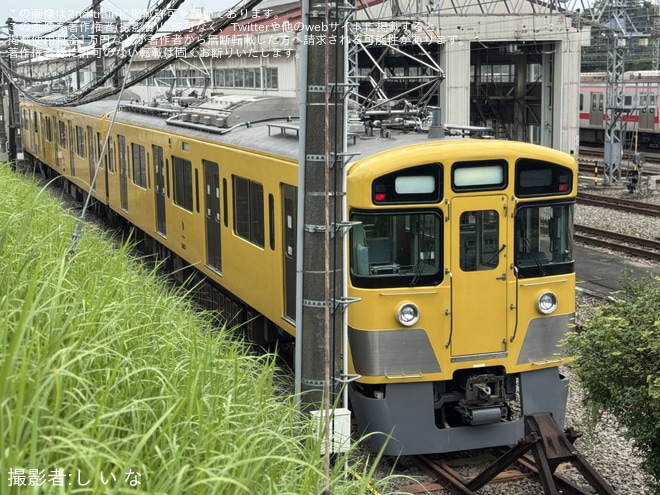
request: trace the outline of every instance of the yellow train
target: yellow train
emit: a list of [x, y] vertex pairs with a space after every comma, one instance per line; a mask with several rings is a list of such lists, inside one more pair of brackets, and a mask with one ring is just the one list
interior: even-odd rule
[[[574, 313], [573, 211], [577, 187], [575, 159], [561, 152], [529, 144], [491, 140], [431, 139], [424, 133], [392, 133], [387, 138], [357, 135], [347, 148], [360, 156], [347, 166], [346, 219], [360, 223], [350, 230], [348, 253], [348, 297], [360, 299], [348, 308], [349, 371], [360, 377], [350, 384], [349, 397], [360, 431], [369, 433], [372, 446], [389, 454], [437, 453], [516, 443], [523, 435], [523, 415], [548, 410], [561, 426], [564, 419], [568, 380], [558, 369], [567, 360], [559, 346]], [[208, 300], [228, 317], [246, 320], [249, 337], [263, 342], [278, 334], [295, 334], [295, 295], [296, 209], [298, 138], [293, 125], [276, 121], [240, 127], [237, 115], [289, 114], [288, 102], [257, 97], [192, 107], [179, 116], [166, 109], [139, 107], [115, 112], [116, 101], [101, 101], [72, 108], [54, 108], [24, 101], [22, 105], [22, 131], [25, 151], [46, 173], [64, 175], [72, 194], [86, 195], [110, 125], [112, 130], [92, 192], [97, 204], [138, 228], [147, 244], [170, 261], [175, 269], [193, 266], [203, 277]]]

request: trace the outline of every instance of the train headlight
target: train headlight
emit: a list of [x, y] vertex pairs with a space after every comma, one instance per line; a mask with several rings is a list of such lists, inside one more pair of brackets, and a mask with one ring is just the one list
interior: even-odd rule
[[415, 324], [419, 319], [420, 315], [419, 308], [413, 303], [408, 302], [403, 304], [398, 308], [397, 313], [397, 319], [401, 325], [406, 326], [411, 326]]
[[551, 314], [557, 309], [558, 301], [557, 297], [552, 291], [547, 291], [540, 294], [537, 300], [537, 306], [539, 311], [544, 314]]

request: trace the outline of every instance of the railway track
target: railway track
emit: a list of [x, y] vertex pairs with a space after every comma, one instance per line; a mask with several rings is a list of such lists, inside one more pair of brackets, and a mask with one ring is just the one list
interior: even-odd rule
[[[428, 476], [435, 481], [410, 485], [398, 488], [400, 492], [412, 494], [457, 493], [463, 495], [470, 495], [475, 492], [468, 487], [475, 480], [476, 476], [462, 474], [466, 467], [471, 470], [474, 466], [494, 463], [497, 459], [496, 453], [489, 453], [467, 458], [453, 460], [437, 459], [422, 455], [412, 457], [412, 461]], [[533, 480], [538, 481], [538, 469], [535, 461], [531, 455], [525, 455], [512, 463], [508, 468], [494, 476], [488, 484], [501, 484], [523, 480]], [[560, 475], [576, 470], [568, 463], [561, 463], [556, 470], [556, 474]], [[503, 450], [498, 453], [504, 455]]]
[[627, 254], [656, 261], [660, 261], [660, 240], [655, 240], [645, 239], [576, 224], [574, 227], [574, 240], [590, 245], [613, 250]]
[[[538, 481], [543, 494], [589, 495], [595, 493], [602, 495], [615, 495], [614, 490], [575, 449], [574, 442], [578, 437], [572, 429], [562, 431], [549, 412], [532, 414], [525, 417], [525, 437], [516, 445], [509, 448], [491, 449], [485, 454], [455, 460], [433, 459], [426, 455], [412, 456], [412, 460], [433, 482], [419, 483], [399, 488], [400, 492], [414, 494], [427, 493], [451, 493], [455, 495], [473, 495], [487, 484], [503, 483], [528, 479]], [[570, 472], [580, 476], [566, 476]], [[575, 483], [576, 478], [583, 481], [579, 484]], [[499, 493], [506, 493], [506, 489], [502, 489]]]
[[577, 200], [580, 204], [615, 209], [619, 211], [624, 211], [649, 216], [656, 216], [660, 217], [660, 204], [648, 203], [644, 203], [637, 201], [613, 197], [585, 193], [579, 192]]

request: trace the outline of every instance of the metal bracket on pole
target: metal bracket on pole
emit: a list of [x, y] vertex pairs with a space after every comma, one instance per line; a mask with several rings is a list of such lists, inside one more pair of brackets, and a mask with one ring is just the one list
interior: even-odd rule
[[352, 158], [361, 154], [359, 153], [348, 153], [342, 152], [338, 153], [332, 152], [330, 154], [330, 169], [334, 168], [335, 164], [339, 164], [340, 167], [342, 167], [349, 163]]
[[329, 95], [333, 95], [338, 94], [342, 100], [346, 98], [349, 95], [354, 93], [354, 90], [356, 90], [360, 87], [356, 84], [352, 83], [344, 83], [334, 84], [330, 83], [328, 88], [329, 90]]
[[[346, 307], [352, 303], [357, 302], [361, 300], [361, 298], [355, 298], [343, 296], [339, 299], [331, 298], [330, 301], [330, 309], [333, 314], [336, 312], [338, 308], [342, 308], [340, 310], [342, 313]], [[319, 308], [323, 308], [327, 307], [325, 301], [305, 299], [303, 299], [303, 306]]]
[[[332, 23], [334, 28], [343, 27], [349, 17], [352, 13], [357, 11], [357, 8], [349, 4], [337, 5], [332, 5], [331, 3], [327, 10], [328, 17], [332, 19], [337, 19], [337, 21]], [[312, 8], [309, 13], [310, 18], [326, 18], [326, 4], [317, 4], [312, 6]]]
[[338, 308], [342, 308], [340, 310], [342, 313], [350, 304], [361, 301], [361, 298], [353, 297], [343, 296], [338, 299], [332, 299], [333, 305], [334, 303], [333, 312], [335, 312]]
[[346, 384], [357, 380], [362, 377], [362, 375], [356, 374], [340, 374], [339, 377], [335, 378], [336, 381], [342, 384]]
[[361, 225], [363, 223], [360, 221], [343, 221], [345, 222], [340, 222], [335, 225], [334, 224], [335, 229], [334, 232], [339, 232], [340, 236], [342, 237], [353, 227], [357, 225]]
[[[346, 232], [350, 230], [354, 226], [363, 223], [359, 221], [344, 221], [346, 222], [331, 223], [329, 226], [329, 230], [332, 238], [334, 238], [337, 233], [342, 237], [344, 236]], [[304, 231], [312, 233], [325, 233], [326, 230], [325, 225], [304, 224]]]

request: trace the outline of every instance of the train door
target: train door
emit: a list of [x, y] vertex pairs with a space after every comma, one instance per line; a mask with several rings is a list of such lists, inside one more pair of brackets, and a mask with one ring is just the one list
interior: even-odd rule
[[119, 158], [120, 172], [120, 206], [123, 211], [128, 211], [128, 167], [129, 169], [128, 160], [128, 152], [126, 146], [126, 141], [124, 136], [118, 135]]
[[591, 95], [590, 121], [590, 125], [595, 126], [602, 127], [604, 123], [603, 117], [604, 109], [604, 92], [592, 92]]
[[166, 236], [167, 231], [166, 214], [166, 205], [165, 174], [165, 170], [163, 156], [163, 148], [157, 145], [152, 146], [153, 153], [155, 177], [155, 182], [156, 186], [154, 191], [156, 208], [156, 231], [163, 236]]
[[506, 196], [498, 196], [474, 198], [455, 198], [451, 204], [451, 212], [453, 223], [451, 235], [451, 269], [452, 277], [451, 326], [452, 324], [451, 352], [453, 359], [468, 355], [500, 353], [506, 349], [507, 326], [507, 311], [506, 276], [508, 263], [506, 243]]
[[206, 221], [206, 264], [215, 270], [220, 272], [222, 268], [221, 261], [221, 241], [220, 218], [220, 189], [218, 164], [206, 160], [202, 160], [204, 172], [205, 201]]
[[297, 235], [296, 231], [297, 189], [293, 186], [282, 184], [282, 201], [283, 227], [282, 246], [284, 269], [284, 315], [286, 319], [295, 322], [296, 310], [296, 241]]
[[642, 94], [640, 97], [639, 122], [639, 130], [654, 130], [656, 111], [656, 96], [652, 94]]

